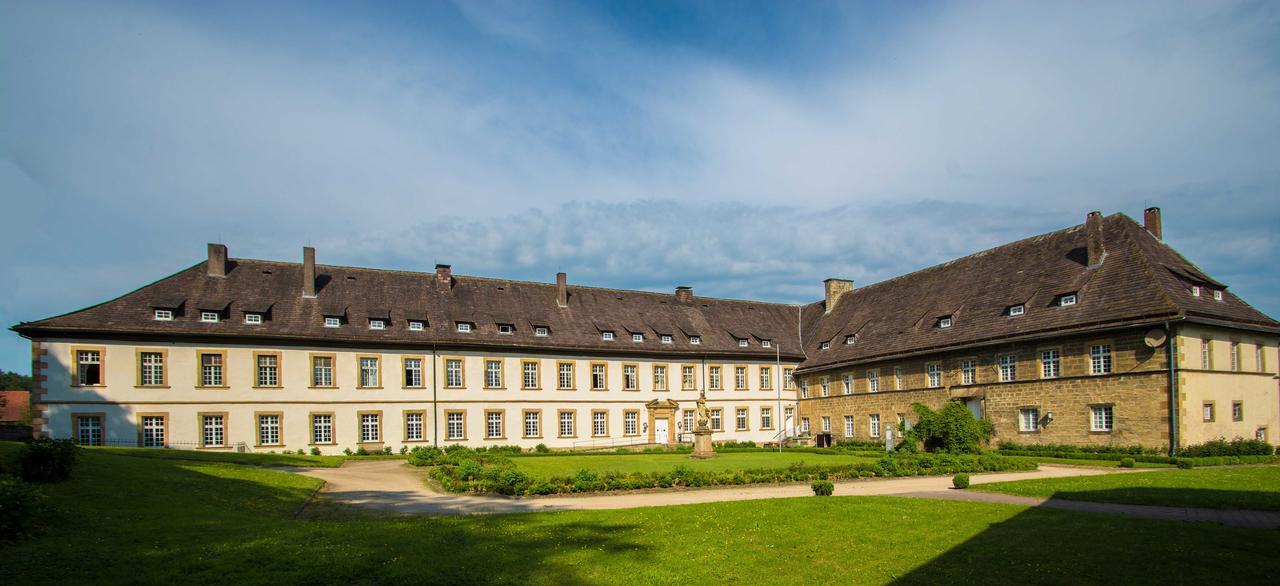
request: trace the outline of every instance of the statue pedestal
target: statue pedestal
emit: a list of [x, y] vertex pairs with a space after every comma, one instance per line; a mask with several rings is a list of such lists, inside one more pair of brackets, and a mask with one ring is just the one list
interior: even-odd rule
[[713, 449], [712, 442], [712, 430], [706, 427], [695, 429], [694, 433], [694, 450], [690, 457], [694, 458], [703, 459], [712, 458], [716, 455]]

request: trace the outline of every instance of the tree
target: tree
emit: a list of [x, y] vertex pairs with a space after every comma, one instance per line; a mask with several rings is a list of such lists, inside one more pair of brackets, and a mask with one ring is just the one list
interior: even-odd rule
[[957, 402], [950, 402], [940, 410], [935, 411], [920, 403], [912, 404], [919, 421], [905, 434], [903, 444], [909, 450], [921, 444], [927, 452], [967, 453], [980, 453], [983, 446], [989, 441], [994, 429], [989, 421], [975, 419], [969, 409]]
[[33, 379], [29, 376], [7, 371], [0, 369], [0, 390], [11, 390], [20, 389], [30, 391], [34, 390]]

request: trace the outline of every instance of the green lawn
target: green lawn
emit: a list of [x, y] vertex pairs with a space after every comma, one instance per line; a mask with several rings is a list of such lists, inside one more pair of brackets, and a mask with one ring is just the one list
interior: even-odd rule
[[1280, 510], [1280, 466], [1249, 466], [1182, 470], [1097, 476], [1031, 480], [986, 484], [972, 488], [978, 490], [1028, 496], [1099, 502], [1234, 509]]
[[616, 455], [567, 455], [520, 457], [512, 458], [518, 468], [534, 477], [571, 476], [579, 469], [588, 469], [600, 472], [610, 471], [625, 472], [666, 472], [679, 465], [685, 465], [696, 470], [717, 471], [763, 468], [784, 468], [794, 463], [802, 462], [807, 465], [833, 465], [874, 462], [879, 458], [867, 456], [807, 453], [803, 452], [792, 453], [780, 452], [735, 452], [718, 454], [715, 458], [701, 460], [691, 458], [685, 453], [620, 454]]
[[205, 462], [221, 462], [248, 465], [266, 466], [339, 467], [346, 456], [318, 456], [275, 453], [239, 453], [223, 451], [206, 451], [166, 449], [119, 448], [113, 447], [84, 448], [91, 452], [170, 460], [181, 460]]
[[44, 487], [57, 511], [46, 520], [43, 534], [28, 541], [0, 546], [0, 575], [11, 584], [78, 583], [493, 583], [524, 584], [774, 583], [1023, 583], [1210, 582], [1228, 576], [1239, 583], [1269, 583], [1280, 570], [1280, 532], [1228, 528], [1207, 524], [1186, 524], [1004, 505], [874, 497], [803, 498], [640, 509], [443, 518], [349, 517], [300, 521], [289, 518], [319, 481], [270, 468], [127, 456], [96, 450], [87, 453], [70, 481]]

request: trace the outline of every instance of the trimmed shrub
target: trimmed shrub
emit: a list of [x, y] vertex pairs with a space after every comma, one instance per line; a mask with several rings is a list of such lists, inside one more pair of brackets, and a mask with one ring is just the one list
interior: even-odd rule
[[0, 541], [19, 538], [30, 533], [35, 522], [39, 515], [45, 508], [46, 502], [44, 497], [37, 488], [12, 476], [0, 476]]
[[1127, 457], [1120, 460], [1119, 467], [1124, 468], [1134, 468], [1136, 465], [1135, 459], [1131, 457]]
[[954, 476], [952, 482], [954, 489], [967, 489], [970, 484], [970, 476], [966, 473], [959, 473]]
[[908, 452], [914, 451], [917, 444], [922, 445], [926, 452], [943, 452], [953, 454], [971, 454], [981, 452], [982, 448], [989, 440], [994, 430], [990, 421], [975, 419], [967, 407], [957, 402], [950, 402], [940, 410], [935, 411], [920, 403], [912, 404], [919, 421], [903, 436], [902, 449]]
[[550, 453], [551, 451], [548, 446], [544, 443], [539, 443], [535, 448], [535, 452], [543, 454]]
[[46, 437], [27, 441], [19, 455], [19, 468], [22, 479], [31, 482], [59, 482], [69, 478], [78, 454], [74, 442], [70, 440], [53, 440]]
[[1060, 444], [1021, 444], [1007, 440], [999, 442], [998, 449], [1002, 451], [1019, 452], [1061, 452], [1103, 454], [1156, 455], [1164, 455], [1168, 450], [1164, 447], [1147, 447], [1135, 445], [1129, 446], [1094, 445], [1079, 446]]
[[1193, 461], [1187, 459], [1177, 460], [1177, 467], [1181, 469], [1192, 469], [1195, 465]]
[[828, 480], [815, 480], [811, 486], [815, 496], [831, 496], [834, 491], [834, 483]]
[[1183, 448], [1178, 451], [1178, 455], [1182, 457], [1250, 456], [1269, 456], [1275, 453], [1275, 448], [1263, 440], [1238, 438], [1228, 441], [1222, 438]]
[[321, 452], [319, 448], [317, 447], [312, 447], [310, 450], [310, 455], [315, 456], [320, 456]]

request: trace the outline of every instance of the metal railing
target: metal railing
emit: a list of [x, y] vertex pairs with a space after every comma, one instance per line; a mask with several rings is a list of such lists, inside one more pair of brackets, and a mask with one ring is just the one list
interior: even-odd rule
[[593, 438], [582, 440], [578, 440], [571, 443], [571, 451], [585, 451], [606, 449], [624, 447], [654, 445], [656, 443], [643, 438], [635, 437], [625, 437], [621, 438]]

